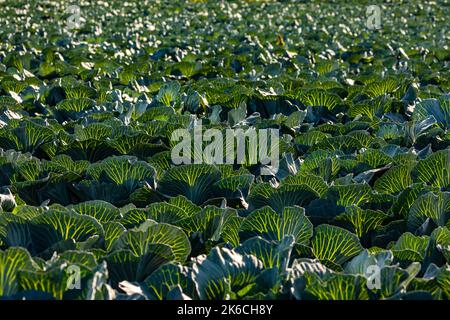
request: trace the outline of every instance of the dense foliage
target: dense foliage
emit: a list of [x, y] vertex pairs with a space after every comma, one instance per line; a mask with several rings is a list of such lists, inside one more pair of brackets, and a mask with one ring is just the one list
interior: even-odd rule
[[[81, 27], [74, 30], [66, 27], [72, 18], [66, 1], [7, 1], [0, 1], [0, 297], [7, 299], [444, 299], [450, 298], [450, 125], [448, 4], [443, 1], [396, 1], [381, 4], [381, 29], [368, 30], [365, 1], [180, 1], [80, 1]], [[261, 165], [201, 164], [174, 165], [171, 160], [171, 133], [177, 128], [193, 129], [200, 118], [204, 128], [279, 128], [280, 168], [271, 175], [261, 175]], [[378, 267], [379, 278], [371, 278], [370, 266]], [[80, 275], [80, 286], [70, 288], [75, 276]]]

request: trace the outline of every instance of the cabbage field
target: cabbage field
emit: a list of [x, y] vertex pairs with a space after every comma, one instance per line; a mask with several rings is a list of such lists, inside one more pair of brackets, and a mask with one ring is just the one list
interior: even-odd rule
[[450, 299], [450, 7], [447, 1], [342, 1], [106, 0], [102, 1], [0, 0], [0, 299], [115, 300], [319, 300]]

